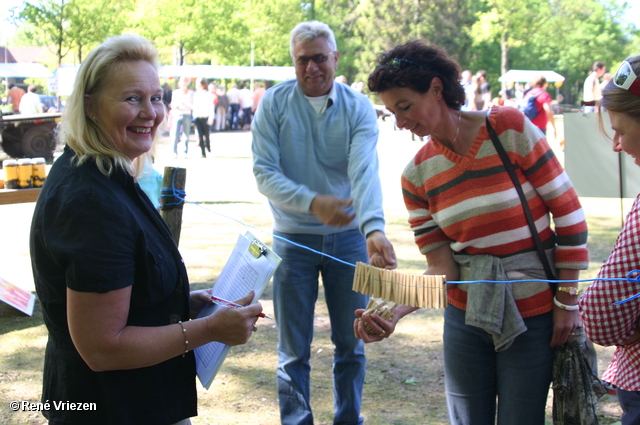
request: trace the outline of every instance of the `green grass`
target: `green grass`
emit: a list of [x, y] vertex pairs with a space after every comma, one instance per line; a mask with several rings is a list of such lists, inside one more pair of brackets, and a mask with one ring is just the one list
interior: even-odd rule
[[[394, 337], [381, 343], [367, 345], [368, 366], [363, 403], [363, 414], [371, 424], [389, 424], [408, 425], [448, 423], [446, 416], [442, 362], [442, 310], [421, 310], [405, 318], [400, 324]], [[277, 333], [273, 321], [259, 320], [257, 332], [247, 345], [233, 348], [209, 391], [199, 386], [199, 415], [193, 424], [255, 424], [270, 425], [279, 423], [275, 379]], [[42, 424], [44, 419], [38, 413], [11, 412], [7, 404], [13, 400], [39, 401], [46, 332], [38, 303], [33, 317], [15, 315], [0, 319], [0, 422], [4, 424]], [[186, 205], [180, 248], [189, 267], [194, 288], [210, 287], [220, 271], [237, 238], [245, 229], [194, 205]], [[316, 311], [315, 332], [312, 348], [312, 401], [317, 424], [332, 423], [332, 384], [330, 378], [333, 350], [329, 335], [328, 316], [321, 292]], [[424, 261], [415, 248], [410, 232], [405, 227], [404, 218], [394, 217], [389, 220], [389, 231], [400, 260], [399, 270], [420, 273], [424, 268]], [[607, 218], [589, 216], [591, 255], [594, 265], [601, 263], [611, 248], [619, 231], [619, 225]], [[263, 205], [227, 203], [214, 206], [217, 211], [265, 229], [270, 225], [263, 215]], [[614, 423], [620, 416], [615, 399], [608, 397], [600, 403], [601, 424]], [[599, 369], [603, 371], [611, 355], [611, 349], [599, 348]], [[270, 284], [261, 299], [268, 315], [273, 312]], [[257, 235], [269, 244], [271, 238]]]
[[[185, 204], [180, 246], [194, 288], [207, 288], [213, 285], [240, 234], [248, 229], [227, 217], [270, 231], [271, 214], [264, 198], [257, 191], [253, 179], [246, 132], [232, 135], [214, 134], [211, 158], [179, 160], [177, 164], [188, 168], [186, 197], [199, 205]], [[447, 424], [444, 390], [442, 344], [442, 310], [420, 310], [403, 319], [392, 338], [376, 344], [367, 345], [368, 365], [364, 393], [362, 414], [371, 425], [402, 425]], [[257, 331], [247, 345], [233, 348], [210, 389], [206, 390], [198, 384], [199, 416], [193, 419], [194, 424], [228, 424], [279, 425], [279, 418], [275, 379], [277, 333], [274, 322], [260, 319]], [[0, 352], [0, 423], [9, 425], [42, 424], [46, 421], [38, 412], [12, 412], [8, 403], [15, 400], [40, 401], [43, 359], [47, 335], [38, 302], [33, 317], [17, 314], [6, 307], [0, 311]], [[421, 144], [411, 142], [408, 133], [387, 132], [381, 147], [381, 166], [388, 234], [396, 250], [401, 272], [422, 274], [426, 262], [416, 248], [407, 223], [404, 208], [398, 204], [399, 176], [404, 165]], [[317, 425], [331, 424], [333, 419], [331, 369], [333, 349], [330, 339], [328, 315], [321, 290], [315, 313], [315, 332], [312, 347], [312, 404]], [[26, 243], [32, 205], [0, 206], [11, 220], [11, 226], [6, 226], [0, 250], [0, 275], [15, 284], [29, 285], [29, 279], [20, 280], [28, 273], [28, 247]], [[608, 212], [618, 201], [584, 199], [590, 232], [589, 243], [591, 266], [581, 277], [592, 278], [608, 255], [620, 230], [620, 217]], [[620, 410], [614, 397], [606, 396], [599, 405], [601, 424], [611, 424], [619, 420]], [[614, 349], [598, 347], [600, 372], [604, 371]], [[269, 284], [261, 300], [266, 314], [273, 314], [272, 291]], [[176, 163], [166, 159], [171, 150], [160, 144], [159, 162]], [[270, 246], [271, 237], [254, 229], [249, 230]]]

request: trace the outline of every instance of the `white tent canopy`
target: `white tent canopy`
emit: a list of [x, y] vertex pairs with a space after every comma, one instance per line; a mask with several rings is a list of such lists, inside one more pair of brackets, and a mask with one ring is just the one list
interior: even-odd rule
[[159, 76], [164, 78], [173, 77], [188, 77], [195, 78], [200, 77], [210, 79], [231, 79], [254, 80], [262, 80], [283, 81], [288, 79], [295, 78], [295, 68], [292, 66], [287, 67], [271, 66], [233, 66], [211, 65], [185, 65], [181, 66], [164, 66], [160, 67]]
[[563, 76], [553, 71], [545, 70], [510, 70], [498, 79], [499, 82], [522, 82], [524, 83], [531, 82], [535, 79], [541, 74], [544, 76], [547, 82], [551, 83], [560, 81], [561, 82], [565, 80]]
[[[266, 80], [281, 81], [295, 77], [295, 71], [293, 67], [257, 66], [253, 67], [245, 66], [222, 66], [200, 65], [187, 65], [183, 66], [161, 66], [159, 72], [159, 76], [163, 78], [176, 77], [187, 77], [196, 78], [200, 77], [210, 79], [220, 79], [225, 78], [229, 79], [258, 80]], [[67, 96], [71, 93], [76, 74], [80, 67], [64, 67], [56, 70], [56, 89], [52, 90], [61, 96]]]
[[0, 77], [5, 78], [51, 78], [53, 75], [45, 66], [39, 63], [0, 63]]
[[51, 90], [56, 92], [60, 96], [67, 96], [71, 94], [76, 75], [80, 67], [63, 67], [56, 70], [55, 90]]

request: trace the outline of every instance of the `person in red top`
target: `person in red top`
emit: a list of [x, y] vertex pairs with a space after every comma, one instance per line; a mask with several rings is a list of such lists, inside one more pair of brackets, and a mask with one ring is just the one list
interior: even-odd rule
[[530, 96], [535, 96], [539, 112], [537, 116], [530, 121], [546, 135], [547, 126], [550, 122], [554, 130], [554, 136], [557, 137], [557, 131], [555, 123], [554, 114], [553, 110], [551, 106], [552, 98], [546, 90], [548, 83], [546, 79], [543, 75], [539, 75], [532, 83], [534, 87], [525, 95], [525, 99]]
[[258, 82], [254, 84], [253, 100], [252, 113], [255, 113], [257, 109], [261, 99], [264, 94], [266, 90], [263, 85], [262, 83]]
[[[617, 346], [613, 358], [603, 375], [602, 379], [616, 387], [619, 401], [623, 411], [622, 418], [622, 425], [640, 424], [640, 300], [636, 299], [616, 305], [614, 303], [628, 298], [640, 292], [640, 283], [636, 280], [640, 266], [640, 195], [638, 195], [609, 257], [601, 269], [596, 280], [585, 292], [579, 301], [581, 315], [585, 332], [589, 339], [595, 343], [605, 346]], [[613, 151], [618, 152], [625, 152], [635, 158], [636, 165], [640, 165], [640, 78], [640, 55], [623, 60], [616, 74], [602, 91], [602, 97], [598, 103], [600, 124], [603, 131], [601, 113], [604, 108], [608, 113], [613, 131]], [[633, 280], [623, 281], [604, 280], [615, 278], [624, 278], [632, 271]]]
[[8, 103], [12, 104], [13, 114], [20, 114], [19, 107], [22, 97], [27, 93], [23, 89], [15, 85], [9, 90]]

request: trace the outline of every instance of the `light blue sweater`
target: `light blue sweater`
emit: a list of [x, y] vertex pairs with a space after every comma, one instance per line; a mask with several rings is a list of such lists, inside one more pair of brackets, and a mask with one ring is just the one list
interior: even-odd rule
[[[377, 153], [376, 147], [379, 133], [374, 109], [367, 98], [344, 84], [334, 83], [330, 93], [327, 105], [321, 113], [316, 112], [294, 79], [283, 82], [266, 91], [260, 103], [251, 126], [252, 132], [253, 169], [259, 191], [268, 198], [273, 213], [275, 230], [288, 233], [327, 234], [359, 228], [364, 236], [375, 230], [384, 231], [384, 219]], [[345, 227], [326, 226], [308, 210], [315, 195], [332, 195], [344, 199], [354, 199], [356, 219]]]

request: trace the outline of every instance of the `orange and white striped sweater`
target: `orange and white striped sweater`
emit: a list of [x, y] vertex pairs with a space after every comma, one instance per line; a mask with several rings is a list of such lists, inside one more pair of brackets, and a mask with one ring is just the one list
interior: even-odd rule
[[[454, 252], [468, 254], [488, 254], [502, 258], [536, 250], [517, 192], [492, 143], [486, 128], [482, 125], [468, 153], [463, 157], [443, 146], [438, 140], [430, 139], [404, 170], [402, 178], [403, 194], [415, 240], [422, 254], [448, 243]], [[489, 119], [512, 163], [517, 164], [516, 173], [526, 196], [545, 249], [554, 249], [554, 267], [581, 270], [588, 268], [587, 227], [584, 214], [575, 189], [541, 132], [515, 107], [492, 107]], [[532, 286], [527, 290], [514, 291], [517, 306], [523, 318], [552, 310], [552, 294], [546, 285], [519, 283]], [[448, 299], [454, 306], [465, 309], [467, 293], [463, 285], [448, 290]], [[550, 228], [550, 212], [553, 217], [555, 232]]]

